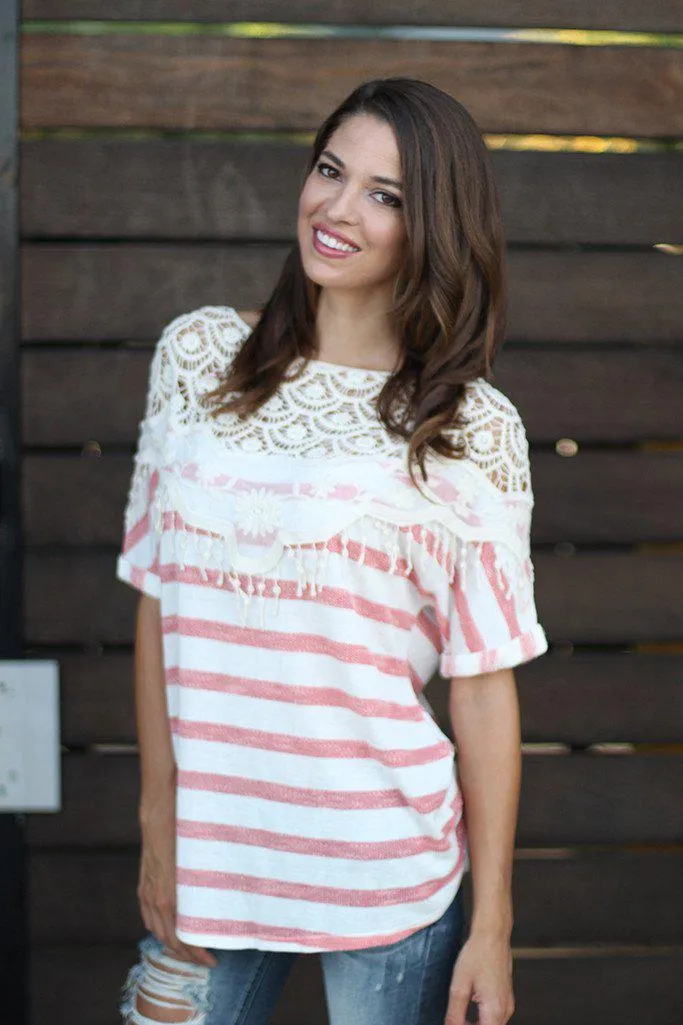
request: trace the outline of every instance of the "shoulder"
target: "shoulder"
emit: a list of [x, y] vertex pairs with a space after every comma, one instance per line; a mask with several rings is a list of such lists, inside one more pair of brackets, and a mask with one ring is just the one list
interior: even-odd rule
[[460, 412], [463, 425], [459, 433], [465, 443], [466, 457], [481, 469], [500, 491], [519, 494], [531, 493], [529, 462], [529, 449], [526, 431], [522, 418], [515, 404], [501, 391], [484, 378], [478, 378], [467, 385]]
[[218, 357], [232, 358], [242, 342], [250, 334], [251, 329], [234, 308], [226, 306], [206, 305], [178, 315], [165, 325], [157, 346], [167, 351], [168, 359], [174, 359], [179, 370], [194, 367], [199, 363], [207, 364]]
[[178, 315], [165, 324], [157, 341], [150, 365], [148, 393], [148, 413], [156, 412], [178, 394], [193, 406], [200, 391], [219, 374], [225, 371], [252, 330], [233, 307], [206, 305]]
[[480, 377], [466, 384], [462, 413], [476, 423], [483, 421], [493, 423], [522, 425], [522, 421], [518, 409], [508, 396], [484, 378]]

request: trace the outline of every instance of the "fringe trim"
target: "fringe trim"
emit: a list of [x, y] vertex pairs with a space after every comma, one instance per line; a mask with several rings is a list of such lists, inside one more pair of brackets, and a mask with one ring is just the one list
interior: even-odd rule
[[[327, 540], [313, 543], [285, 544], [282, 556], [274, 569], [266, 573], [242, 572], [230, 563], [232, 547], [227, 538], [189, 525], [171, 505], [162, 486], [156, 489], [150, 509], [151, 522], [158, 537], [163, 536], [165, 516], [172, 516], [171, 536], [173, 555], [181, 571], [188, 565], [196, 566], [205, 582], [215, 575], [214, 586], [232, 590], [237, 596], [242, 626], [246, 625], [252, 606], [256, 606], [257, 620], [264, 628], [267, 610], [274, 617], [278, 616], [283, 578], [279, 570], [285, 558], [291, 560], [294, 572], [286, 579], [296, 579], [296, 597], [316, 597], [322, 588], [331, 555], [337, 554], [343, 559], [365, 565], [369, 549], [380, 549], [389, 559], [388, 571], [394, 575], [408, 577], [423, 570], [428, 559], [436, 561], [445, 571], [449, 586], [453, 586], [457, 578], [463, 592], [470, 586], [479, 587], [486, 582], [486, 569], [482, 561], [482, 547], [487, 541], [464, 540], [439, 521], [428, 524], [397, 525], [380, 518], [365, 515]], [[508, 545], [493, 540], [495, 582], [508, 600], [514, 592], [523, 595], [523, 608], [527, 605], [533, 593], [534, 572], [530, 557], [523, 558]], [[143, 501], [147, 488], [141, 483], [135, 493], [139, 501]]]

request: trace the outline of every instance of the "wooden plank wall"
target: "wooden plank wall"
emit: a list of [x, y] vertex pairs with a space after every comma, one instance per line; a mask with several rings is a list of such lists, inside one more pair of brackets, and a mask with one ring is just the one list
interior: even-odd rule
[[[137, 868], [136, 788], [131, 649], [135, 593], [113, 577], [124, 500], [152, 343], [168, 318], [208, 302], [255, 309], [267, 294], [294, 230], [294, 213], [305, 148], [294, 132], [309, 132], [358, 80], [398, 72], [431, 79], [466, 103], [487, 135], [503, 194], [512, 287], [511, 331], [495, 382], [519, 405], [530, 435], [537, 506], [534, 531], [539, 610], [553, 646], [550, 655], [518, 670], [526, 747], [516, 867], [515, 971], [519, 1025], [643, 1025], [679, 1025], [683, 1017], [683, 803], [683, 529], [683, 354], [681, 343], [683, 262], [654, 246], [683, 242], [681, 40], [653, 35], [683, 31], [680, 5], [671, 0], [601, 4], [498, 0], [488, 4], [452, 3], [333, 0], [324, 9], [308, 0], [113, 0], [24, 0], [22, 50], [21, 224], [22, 228], [23, 510], [27, 568], [23, 611], [26, 654], [60, 658], [63, 686], [64, 812], [32, 816], [29, 822], [33, 1025], [115, 1025], [117, 993], [141, 932], [134, 892]], [[317, 958], [300, 958], [274, 1018], [276, 1025], [324, 1025], [326, 1018]], [[491, 35], [505, 29], [629, 30], [650, 36], [627, 37]], [[224, 31], [226, 10], [232, 20], [289, 23], [288, 31]], [[446, 731], [445, 686], [434, 680], [428, 692]], [[481, 27], [476, 40], [443, 31], [432, 39], [423, 27]], [[419, 38], [390, 38], [388, 28], [415, 25]], [[343, 32], [344, 24], [369, 26], [363, 36]], [[294, 25], [326, 19], [316, 32]]]
[[[0, 7], [0, 197], [0, 660], [21, 659], [23, 639], [21, 604], [22, 594], [22, 567], [20, 469], [21, 464], [20, 435], [19, 267], [18, 134], [18, 67], [17, 28], [19, 17], [19, 0], [6, 0]], [[0, 816], [0, 911], [0, 988], [4, 1016], [18, 1025], [25, 1025], [27, 1010], [27, 940], [26, 933], [24, 816], [5, 811], [5, 801]], [[11, 779], [11, 760], [1, 757], [0, 791], [5, 798]], [[0, 748], [5, 741], [0, 727]], [[6, 695], [0, 699], [7, 710]]]

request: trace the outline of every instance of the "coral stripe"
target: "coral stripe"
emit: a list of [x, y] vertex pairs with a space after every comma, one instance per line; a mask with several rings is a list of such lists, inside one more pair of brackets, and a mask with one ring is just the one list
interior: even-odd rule
[[[176, 920], [178, 929], [196, 935], [209, 934], [219, 936], [242, 936], [268, 942], [272, 941], [293, 944], [303, 947], [310, 947], [314, 950], [333, 951], [349, 949], [349, 938], [326, 933], [283, 926], [267, 925], [250, 920], [214, 919], [179, 914]], [[413, 926], [408, 929], [353, 938], [353, 948], [360, 949], [395, 943], [413, 934], [418, 927]]]
[[[415, 622], [415, 617], [410, 613], [385, 603], [373, 601], [364, 596], [347, 589], [322, 585], [315, 595], [306, 590], [303, 594], [297, 594], [298, 582], [280, 579], [280, 590], [279, 601], [288, 601], [307, 602], [330, 607], [350, 610], [364, 618], [394, 626], [402, 630], [409, 631]], [[185, 563], [182, 571], [177, 562], [165, 562], [161, 568], [161, 578], [164, 583], [176, 583], [197, 587], [205, 587], [213, 590], [218, 586], [216, 582], [220, 572], [213, 568], [207, 568], [205, 580], [200, 569]], [[272, 598], [273, 579], [266, 578], [265, 598]], [[248, 575], [241, 574], [242, 586]], [[224, 588], [230, 588], [229, 581], [224, 581]]]
[[130, 579], [132, 584], [141, 589], [145, 589], [146, 579], [149, 574], [154, 574], [154, 568], [152, 565], [149, 570], [142, 570], [135, 567], [131, 568]]
[[450, 835], [457, 821], [455, 814], [444, 826], [440, 839], [426, 835], [398, 839], [368, 842], [312, 838], [267, 830], [178, 819], [178, 835], [187, 838], [209, 841], [226, 842], [249, 845], [327, 858], [345, 858], [357, 860], [372, 860], [404, 858], [431, 851], [448, 851], [453, 841]]
[[486, 572], [489, 583], [504, 616], [512, 639], [518, 636], [521, 632], [516, 613], [514, 597], [513, 592], [508, 599], [505, 593], [509, 585], [508, 578], [501, 569], [501, 575], [503, 586], [499, 583], [495, 568], [495, 546], [487, 541], [482, 547], [481, 560]]
[[417, 618], [417, 624], [420, 631], [432, 645], [437, 653], [440, 653], [442, 649], [442, 642], [437, 623], [429, 616], [424, 607]]
[[327, 687], [312, 687], [206, 671], [183, 669], [178, 666], [168, 666], [167, 671], [167, 682], [191, 689], [200, 689], [228, 694], [244, 695], [253, 698], [313, 706], [346, 708], [366, 717], [378, 717], [417, 722], [422, 721], [424, 713], [418, 705], [409, 705], [373, 698], [362, 698], [351, 695], [339, 688]]
[[169, 721], [172, 732], [177, 736], [198, 740], [235, 744], [302, 756], [306, 755], [325, 758], [369, 758], [385, 765], [399, 767], [428, 764], [441, 758], [452, 756], [453, 748], [448, 740], [415, 749], [381, 749], [363, 741], [328, 739], [317, 739], [207, 722], [187, 720], [171, 717]]
[[472, 614], [466, 597], [456, 575], [456, 580], [451, 589], [453, 597], [453, 605], [461, 632], [469, 651], [474, 652], [480, 651], [485, 648], [485, 644]]
[[520, 640], [522, 648], [522, 656], [525, 660], [529, 660], [539, 654], [536, 637], [533, 631], [529, 631], [521, 636]]
[[408, 668], [409, 678], [414, 692], [417, 698], [424, 688], [427, 681], [420, 676], [411, 664]]
[[122, 554], [126, 554], [140, 542], [150, 531], [150, 522], [149, 513], [147, 510], [144, 515], [125, 533], [122, 545]]
[[369, 665], [388, 675], [405, 677], [407, 668], [405, 660], [370, 651], [366, 646], [345, 643], [320, 635], [297, 632], [286, 633], [270, 629], [262, 630], [250, 627], [244, 627], [203, 619], [169, 615], [162, 618], [162, 633], [167, 634], [176, 633], [182, 635], [251, 646], [256, 648], [300, 653], [328, 655], [342, 662]]
[[122, 544], [122, 554], [125, 554], [149, 533], [151, 529], [149, 510], [157, 489], [159, 477], [159, 471], [155, 468], [149, 477], [145, 510], [143, 516], [125, 532]]
[[305, 788], [235, 776], [182, 770], [177, 772], [177, 785], [185, 789], [215, 792], [257, 797], [266, 800], [309, 807], [357, 810], [365, 809], [374, 810], [398, 807], [409, 807], [421, 814], [429, 814], [441, 806], [446, 794], [445, 789], [413, 797], [396, 788], [371, 791], [352, 791]]
[[199, 886], [219, 890], [234, 890], [287, 899], [334, 905], [340, 907], [383, 907], [389, 905], [429, 899], [435, 893], [454, 879], [460, 870], [461, 850], [458, 860], [452, 869], [443, 877], [429, 880], [413, 886], [378, 889], [356, 889], [286, 881], [255, 876], [244, 873], [178, 867], [176, 877], [178, 885]]

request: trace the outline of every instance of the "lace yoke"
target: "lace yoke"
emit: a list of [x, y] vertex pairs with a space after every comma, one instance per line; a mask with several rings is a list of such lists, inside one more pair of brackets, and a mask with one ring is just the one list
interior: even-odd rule
[[301, 375], [284, 380], [275, 395], [243, 423], [233, 413], [211, 417], [202, 396], [216, 386], [250, 330], [232, 308], [208, 306], [176, 318], [164, 329], [151, 361], [145, 417], [142, 422], [126, 514], [128, 530], [141, 516], [151, 495], [153, 524], [159, 535], [169, 531], [180, 563], [196, 560], [204, 575], [214, 572], [216, 586], [231, 586], [240, 594], [245, 617], [252, 596], [264, 592], [266, 577], [278, 576], [282, 558], [292, 559], [301, 590], [319, 588], [331, 552], [362, 562], [370, 548], [387, 553], [393, 572], [409, 575], [417, 558], [435, 558], [452, 580], [459, 571], [463, 582], [473, 550], [485, 542], [495, 543], [497, 571], [509, 586], [534, 576], [529, 554], [529, 526], [533, 503], [526, 433], [516, 408], [502, 393], [482, 378], [468, 384], [463, 408], [466, 457], [450, 460], [431, 453], [427, 458], [428, 480], [421, 495], [408, 477], [406, 441], [389, 435], [376, 412], [375, 401], [390, 372], [361, 369], [301, 358], [291, 367]]

